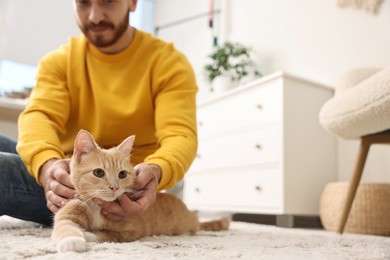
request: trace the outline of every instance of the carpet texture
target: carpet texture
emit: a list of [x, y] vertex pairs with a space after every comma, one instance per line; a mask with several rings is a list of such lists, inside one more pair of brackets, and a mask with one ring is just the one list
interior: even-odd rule
[[69, 260], [84, 259], [194, 259], [285, 259], [362, 259], [366, 260], [373, 259], [390, 259], [390, 238], [386, 237], [352, 234], [339, 235], [335, 233], [319, 230], [282, 228], [273, 226], [253, 224], [238, 222], [232, 222], [230, 231], [216, 232], [199, 232], [196, 236], [186, 235], [174, 237], [161, 236], [145, 238], [139, 241], [128, 243], [88, 243], [88, 252], [82, 253], [56, 253], [56, 246], [50, 242], [50, 228], [44, 228], [36, 224], [7, 217], [0, 216], [0, 259], [65, 259]]

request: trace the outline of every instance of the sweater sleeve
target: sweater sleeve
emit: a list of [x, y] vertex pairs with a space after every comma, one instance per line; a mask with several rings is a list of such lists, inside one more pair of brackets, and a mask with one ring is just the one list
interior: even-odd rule
[[64, 153], [61, 148], [59, 136], [65, 133], [65, 123], [69, 115], [69, 97], [66, 85], [66, 50], [63, 48], [46, 56], [40, 61], [38, 72], [36, 79], [36, 85], [33, 90], [26, 108], [19, 117], [18, 123], [19, 135], [17, 150], [31, 175], [38, 181], [38, 172], [43, 163], [52, 158], [64, 158]]
[[181, 180], [195, 158], [197, 146], [196, 111], [196, 97], [197, 89], [195, 77], [191, 66], [185, 57], [180, 53], [174, 50], [172, 45], [167, 45], [169, 50], [166, 56], [160, 60], [154, 74], [155, 84], [153, 84], [155, 105], [155, 116], [156, 136], [158, 140], [159, 149], [145, 159], [146, 163], [156, 164], [160, 166], [162, 170], [162, 178], [158, 188], [159, 190], [171, 188], [175, 185], [177, 181]]

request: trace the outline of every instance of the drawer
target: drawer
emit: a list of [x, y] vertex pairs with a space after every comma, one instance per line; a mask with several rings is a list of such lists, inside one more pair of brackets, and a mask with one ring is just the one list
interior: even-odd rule
[[279, 162], [281, 159], [282, 146], [281, 141], [282, 138], [280, 125], [271, 127], [256, 129], [251, 129], [251, 131], [240, 132], [235, 134], [223, 135], [208, 139], [199, 140], [197, 156], [192, 165], [190, 171], [201, 171], [205, 169], [211, 169], [225, 167]]
[[197, 112], [198, 126], [198, 135], [200, 139], [217, 135], [224, 132], [227, 132], [233, 129], [244, 128], [248, 126], [259, 125], [267, 125], [280, 122], [282, 110], [282, 92], [281, 81], [272, 81], [260, 87], [254, 87], [234, 93], [205, 104], [198, 106]]
[[260, 209], [263, 212], [279, 212], [282, 208], [282, 191], [281, 170], [277, 168], [267, 170], [263, 169], [240, 172], [235, 171], [219, 172], [209, 172], [202, 174], [190, 174], [186, 176], [184, 187], [184, 199], [187, 205], [193, 209], [219, 209], [237, 211], [241, 210], [255, 212]]

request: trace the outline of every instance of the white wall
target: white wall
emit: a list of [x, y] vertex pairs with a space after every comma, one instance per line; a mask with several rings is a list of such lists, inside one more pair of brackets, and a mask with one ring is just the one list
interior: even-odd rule
[[79, 30], [75, 21], [72, 6], [72, 1], [56, 0], [0, 0], [2, 11], [0, 11], [0, 16], [3, 15], [0, 21], [3, 21], [0, 27], [0, 59], [7, 59], [34, 65], [38, 63], [39, 59], [48, 52], [57, 48], [62, 44], [67, 42], [69, 35], [79, 35]]
[[[62, 44], [67, 42], [69, 35], [79, 35], [79, 30], [74, 18], [71, 0], [10, 0], [0, 0], [0, 59], [4, 59], [33, 65], [37, 65], [40, 58], [48, 52], [57, 48]], [[0, 113], [0, 133], [4, 134], [17, 139], [17, 123], [8, 119], [4, 120]]]
[[[374, 15], [351, 9], [345, 9], [338, 7], [335, 0], [222, 0], [225, 4], [228, 23], [227, 30], [227, 39], [240, 42], [254, 48], [257, 54], [260, 69], [265, 75], [280, 70], [284, 70], [296, 75], [333, 87], [337, 80], [346, 70], [356, 67], [382, 67], [387, 66], [390, 59], [390, 53], [387, 48], [390, 44], [390, 31], [387, 27], [390, 23], [390, 2], [384, 0], [378, 15]], [[185, 52], [194, 65], [196, 72], [200, 74], [202, 65], [211, 47], [211, 33], [207, 25], [207, 17], [159, 31], [159, 36], [169, 41], [173, 41], [178, 48]], [[156, 25], [160, 26], [165, 24], [208, 11], [209, 0], [157, 0]]]
[[350, 9], [341, 9], [336, 4], [337, 0], [275, 0], [271, 1], [263, 0], [230, 0], [232, 25], [230, 35], [232, 40], [239, 40], [255, 47], [258, 51], [262, 70], [268, 72], [281, 69], [286, 70], [294, 74], [332, 86], [343, 72], [353, 67], [362, 66], [383, 67], [389, 65], [390, 55], [388, 48], [390, 44], [390, 35], [388, 27], [390, 23], [390, 2], [385, 0], [380, 13], [376, 16]]
[[[379, 14], [375, 15], [352, 9], [343, 9], [337, 6], [337, 0], [222, 0], [222, 18], [225, 23], [222, 27], [223, 37], [229, 40], [238, 41], [255, 49], [260, 70], [264, 75], [277, 71], [282, 70], [301, 77], [327, 85], [333, 89], [340, 76], [347, 70], [357, 67], [383, 67], [388, 66], [390, 59], [390, 32], [389, 28], [390, 20], [390, 1], [383, 1]], [[198, 78], [200, 88], [199, 99], [205, 98], [208, 94], [202, 78], [202, 69], [212, 45], [211, 37], [213, 32], [207, 27], [207, 16], [175, 26], [159, 30], [159, 36], [175, 43], [176, 47], [185, 53], [193, 65]], [[161, 26], [208, 11], [210, 1], [204, 0], [157, 0], [156, 25]], [[372, 146], [363, 176], [363, 180], [374, 182], [390, 182], [390, 148], [386, 146]], [[340, 180], [349, 180], [356, 157], [357, 141], [338, 140], [338, 175]]]

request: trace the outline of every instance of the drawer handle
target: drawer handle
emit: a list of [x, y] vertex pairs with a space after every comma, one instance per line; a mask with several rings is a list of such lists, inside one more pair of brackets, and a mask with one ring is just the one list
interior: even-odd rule
[[203, 126], [203, 122], [199, 121], [198, 124], [198, 126]]
[[260, 193], [261, 191], [262, 193], [262, 187], [260, 185], [256, 185], [255, 188], [256, 191]]
[[202, 156], [199, 154], [198, 154], [195, 156], [199, 159], [201, 159]]
[[262, 148], [261, 144], [256, 144], [255, 147], [257, 150], [261, 150]]
[[196, 193], [200, 193], [201, 191], [199, 187], [196, 187], [195, 190]]
[[257, 104], [256, 107], [256, 108], [261, 110], [262, 108], [263, 110], [263, 106], [261, 104]]

